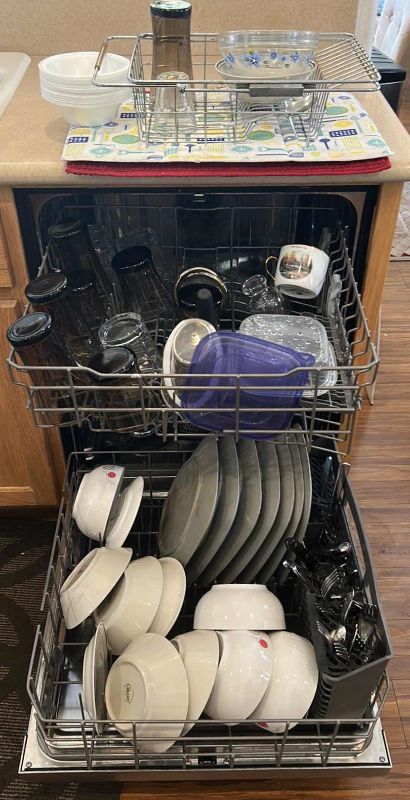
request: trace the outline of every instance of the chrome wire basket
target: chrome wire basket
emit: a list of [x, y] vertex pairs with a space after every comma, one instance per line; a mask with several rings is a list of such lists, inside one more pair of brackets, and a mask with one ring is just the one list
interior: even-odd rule
[[[270, 734], [247, 721], [221, 723], [205, 719], [198, 720], [188, 736], [178, 738], [167, 752], [160, 754], [150, 751], [149, 742], [156, 742], [155, 723], [144, 737], [144, 753], [139, 749], [142, 741], [136, 734], [137, 719], [134, 723], [134, 735], [131, 739], [121, 737], [110, 720], [92, 720], [85, 714], [82, 699], [82, 663], [85, 648], [94, 631], [92, 618], [73, 631], [66, 631], [58, 593], [63, 581], [93, 543], [81, 535], [72, 520], [71, 514], [76, 491], [85, 472], [97, 462], [126, 463], [125, 484], [138, 475], [144, 476], [145, 488], [141, 508], [128, 540], [135, 557], [158, 554], [158, 528], [162, 507], [173, 479], [190, 452], [189, 446], [184, 449], [172, 443], [160, 451], [125, 453], [110, 452], [95, 453], [93, 463], [87, 465], [87, 453], [72, 453], [69, 460], [44, 594], [42, 607], [48, 612], [45, 625], [37, 630], [29, 670], [27, 688], [33, 706], [31, 738], [36, 738], [43, 755], [64, 769], [87, 770], [91, 776], [121, 769], [129, 771], [136, 780], [166, 780], [209, 773], [240, 777], [242, 769], [261, 768], [252, 776], [265, 777], [269, 768], [274, 771], [300, 767], [333, 768], [343, 763], [357, 769], [367, 753], [380, 746], [380, 716], [388, 687], [387, 676], [383, 676], [370, 694], [367, 712], [359, 719], [303, 719], [291, 730], [292, 720], [284, 720], [284, 733]], [[180, 633], [192, 629], [193, 613], [201, 591], [192, 586], [188, 591], [182, 612], [174, 632]], [[289, 614], [287, 619], [288, 629], [298, 630], [300, 616]], [[341, 506], [344, 497], [337, 489], [336, 503]], [[343, 532], [344, 538], [352, 538], [347, 527]], [[24, 771], [30, 773], [30, 764]]]
[[[327, 368], [308, 367], [310, 387], [296, 410], [308, 447], [312, 447], [314, 437], [320, 435], [325, 443], [328, 438], [330, 450], [336, 438], [341, 455], [348, 453], [357, 410], [360, 406], [362, 393], [375, 380], [378, 362], [355, 281], [343, 230], [340, 224], [333, 234], [330, 251], [330, 265], [324, 289], [315, 301], [291, 301], [292, 314], [312, 315], [324, 325], [336, 356], [335, 384], [324, 391], [320, 389]], [[130, 405], [116, 407], [104, 397], [114, 392], [118, 393], [118, 387], [97, 381], [99, 374], [85, 367], [24, 367], [19, 362], [16, 352], [12, 350], [8, 360], [12, 381], [26, 391], [28, 406], [38, 427], [86, 425], [93, 431], [118, 431], [118, 418], [127, 413], [138, 413], [139, 426], [123, 431], [143, 436], [154, 431], [164, 440], [203, 436], [204, 432], [188, 423], [183, 411], [170, 402], [169, 378], [176, 390], [183, 389], [180, 375], [131, 375], [129, 384], [122, 384], [121, 390], [130, 398]], [[234, 273], [227, 282], [229, 299], [221, 320], [221, 329], [236, 330], [249, 312]], [[246, 375], [228, 376], [231, 391], [235, 379], [235, 404], [228, 411], [232, 413], [234, 422], [231, 428], [224, 430], [239, 437], [253, 432], [242, 425], [238, 409], [246, 410], [243, 392]], [[150, 325], [151, 333], [159, 349], [163, 348], [172, 326], [169, 319], [156, 318]], [[327, 292], [331, 276], [340, 275], [341, 293], [331, 318], [327, 313]], [[288, 431], [273, 427], [258, 431], [268, 437], [277, 437], [278, 441], [287, 441]], [[296, 411], [288, 408], [287, 395], [290, 387], [284, 387], [283, 402], [276, 403], [275, 412]], [[197, 376], [202, 388], [207, 376]], [[217, 414], [219, 408], [207, 407], [208, 412]], [[265, 381], [273, 376], [261, 375], [261, 387]], [[219, 391], [224, 393], [223, 375]], [[50, 386], [50, 374], [56, 375]], [[46, 269], [46, 257], [41, 268]]]
[[[191, 38], [193, 80], [169, 80], [166, 85], [174, 89], [175, 97], [174, 108], [178, 108], [177, 99], [179, 92], [191, 97], [195, 112], [195, 133], [186, 127], [181, 115], [169, 111], [169, 124], [158, 124], [154, 101], [155, 91], [165, 83], [151, 78], [153, 34], [142, 33], [136, 36], [110, 36], [102, 44], [95, 67], [93, 82], [100, 87], [128, 86], [132, 92], [135, 109], [135, 119], [141, 141], [148, 147], [160, 142], [189, 145], [193, 141], [218, 144], [218, 140], [238, 144], [247, 137], [250, 127], [259, 121], [275, 120], [285, 141], [298, 140], [308, 143], [317, 135], [322, 124], [329, 91], [363, 93], [379, 89], [380, 75], [352, 33], [317, 33], [318, 43], [314, 52], [315, 69], [308, 80], [289, 80], [275, 82], [266, 78], [253, 80], [221, 77], [217, 70], [222, 57], [218, 45], [218, 33], [192, 33]], [[104, 56], [113, 43], [121, 48], [125, 42], [132, 48], [131, 64], [127, 83], [106, 83], [100, 70]]]

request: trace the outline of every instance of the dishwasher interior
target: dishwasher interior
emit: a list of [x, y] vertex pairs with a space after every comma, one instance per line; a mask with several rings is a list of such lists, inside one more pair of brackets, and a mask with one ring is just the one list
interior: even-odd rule
[[[84, 651], [95, 629], [91, 617], [76, 631], [65, 630], [58, 590], [69, 573], [91, 546], [72, 521], [73, 498], [85, 471], [108, 461], [125, 466], [126, 482], [141, 474], [145, 481], [142, 506], [129, 538], [134, 557], [157, 555], [160, 514], [173, 478], [205, 433], [164, 402], [152, 405], [152, 393], [166, 390], [163, 376], [133, 384], [134, 400], [144, 419], [142, 435], [116, 432], [113, 421], [120, 410], [98, 399], [102, 392], [91, 370], [82, 366], [46, 369], [47, 380], [38, 381], [35, 370], [22, 366], [13, 351], [8, 361], [12, 380], [25, 390], [35, 425], [60, 428], [69, 461], [44, 594], [45, 624], [36, 634], [27, 686], [33, 709], [19, 769], [25, 777], [61, 780], [68, 774], [79, 780], [165, 780], [264, 777], [305, 770], [382, 770], [392, 766], [380, 718], [389, 683], [385, 670], [392, 651], [376, 588], [370, 554], [360, 517], [347, 478], [347, 460], [357, 414], [366, 388], [374, 382], [378, 363], [359, 295], [375, 197], [367, 187], [346, 193], [283, 191], [101, 191], [57, 194], [17, 193], [17, 200], [31, 273], [55, 269], [49, 255], [47, 230], [52, 223], [80, 219], [87, 224], [96, 253], [107, 264], [125, 242], [149, 245], [164, 284], [172, 291], [176, 278], [188, 267], [209, 267], [217, 272], [228, 286], [228, 301], [220, 320], [222, 330], [236, 330], [248, 312], [241, 299], [240, 285], [249, 276], [262, 271], [267, 256], [277, 257], [283, 244], [301, 242], [316, 246], [325, 227], [331, 231], [329, 272], [323, 293], [314, 300], [292, 300], [289, 313], [315, 316], [322, 322], [334, 349], [337, 378], [330, 390], [319, 393], [320, 369], [311, 369], [312, 390], [304, 396], [296, 415], [304, 445], [296, 444], [289, 431], [270, 426], [262, 432], [275, 441], [308, 450], [313, 487], [312, 508], [305, 541], [314, 543], [325, 532], [333, 543], [348, 541], [352, 546], [350, 569], [358, 574], [368, 603], [376, 605], [382, 648], [378, 658], [343, 675], [333, 671], [317, 632], [317, 610], [315, 596], [301, 589], [292, 576], [267, 584], [283, 601], [288, 629], [309, 638], [315, 647], [320, 676], [317, 693], [308, 716], [293, 727], [292, 720], [284, 720], [284, 732], [273, 735], [246, 721], [217, 722], [200, 718], [186, 737], [179, 737], [166, 753], [149, 752], [149, 735], [142, 753], [136, 731], [129, 740], [119, 736], [111, 720], [92, 720], [83, 712], [81, 665]], [[170, 636], [192, 629], [193, 610], [204, 589], [189, 587], [182, 612]], [[161, 353], [175, 322], [165, 311], [150, 323], [150, 330]], [[329, 281], [336, 274], [342, 288], [333, 314], [329, 317]], [[236, 441], [249, 433], [238, 414], [233, 425], [220, 433], [234, 434]], [[236, 407], [240, 405], [241, 379], [238, 375]], [[327, 481], [322, 480], [326, 461]], [[57, 401], [64, 393], [64, 406]]]

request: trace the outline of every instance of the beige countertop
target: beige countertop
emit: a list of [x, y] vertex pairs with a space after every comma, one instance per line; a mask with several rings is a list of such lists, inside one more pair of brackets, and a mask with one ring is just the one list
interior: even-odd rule
[[[32, 62], [20, 86], [0, 120], [0, 184], [15, 187], [62, 187], [148, 185], [177, 187], [197, 183], [198, 179], [176, 178], [125, 179], [67, 175], [64, 170], [64, 163], [61, 159], [61, 153], [68, 126], [56, 107], [45, 102], [40, 96], [37, 65], [40, 59], [35, 57]], [[355, 184], [377, 184], [396, 181], [400, 182], [410, 180], [410, 138], [395, 114], [379, 92], [360, 94], [360, 100], [395, 154], [391, 157], [392, 169], [371, 175], [313, 176], [304, 182], [310, 185]], [[257, 179], [257, 186], [296, 184], [300, 178], [277, 176]], [[202, 186], [226, 185], [227, 178], [200, 178]], [[229, 179], [229, 185], [255, 185], [255, 180], [243, 177]]]

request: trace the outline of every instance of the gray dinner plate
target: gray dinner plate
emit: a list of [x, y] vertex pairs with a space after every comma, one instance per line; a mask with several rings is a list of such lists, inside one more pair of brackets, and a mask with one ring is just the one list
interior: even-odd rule
[[201, 585], [210, 585], [230, 564], [253, 531], [258, 520], [262, 503], [261, 473], [256, 445], [254, 441], [249, 439], [241, 439], [237, 444], [237, 449], [239, 464], [242, 480], [238, 508], [234, 521], [221, 546], [201, 579]]
[[246, 567], [257, 552], [271, 529], [279, 509], [280, 499], [280, 480], [279, 463], [275, 444], [267, 441], [257, 441], [256, 445], [261, 473], [262, 487], [262, 505], [258, 520], [254, 529], [248, 539], [223, 573], [219, 576], [219, 580], [224, 583], [232, 583]]
[[301, 519], [304, 505], [304, 478], [300, 451], [295, 434], [288, 434], [289, 444], [289, 449], [293, 468], [294, 484], [295, 491], [293, 508], [291, 517], [282, 537], [278, 542], [276, 547], [260, 572], [258, 576], [258, 582], [263, 583], [267, 583], [283, 560], [286, 554], [286, 547], [285, 542], [288, 537], [294, 537]]
[[279, 464], [280, 478], [280, 501], [278, 513], [270, 531], [254, 557], [253, 557], [248, 565], [240, 576], [241, 583], [249, 583], [254, 581], [259, 572], [263, 569], [267, 561], [275, 550], [289, 524], [291, 518], [294, 505], [295, 493], [295, 487], [292, 461], [288, 445], [284, 444], [277, 444], [276, 446]]
[[161, 556], [169, 556], [177, 559], [183, 566], [187, 563], [201, 543], [210, 526], [217, 505], [219, 469], [217, 440], [215, 436], [207, 436], [200, 443], [192, 455], [180, 469], [171, 487], [163, 508], [159, 530], [159, 548]]
[[[294, 535], [296, 539], [300, 541], [304, 538], [309, 521], [312, 501], [312, 482], [309, 455], [306, 443], [305, 436], [302, 432], [300, 425], [294, 425], [295, 435], [300, 446], [299, 451], [301, 458], [304, 486], [304, 501], [302, 513], [300, 520]], [[278, 581], [280, 585], [283, 585], [290, 571], [282, 567], [280, 572]]]
[[189, 586], [196, 581], [201, 582], [200, 578], [221, 546], [234, 521], [238, 507], [240, 492], [240, 471], [234, 436], [224, 436], [218, 442], [220, 478], [220, 492], [214, 515], [210, 526], [202, 542], [193, 555], [186, 568], [187, 582]]

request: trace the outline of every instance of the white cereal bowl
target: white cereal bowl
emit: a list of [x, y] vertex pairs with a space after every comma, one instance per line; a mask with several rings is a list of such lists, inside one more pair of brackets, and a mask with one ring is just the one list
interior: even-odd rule
[[213, 688], [205, 709], [207, 716], [213, 719], [221, 721], [243, 720], [249, 717], [261, 701], [270, 683], [273, 665], [272, 646], [269, 638], [265, 633], [240, 630], [217, 632], [220, 648], [220, 660]]
[[158, 559], [150, 556], [130, 562], [113, 590], [103, 603], [96, 610], [94, 615], [97, 622], [104, 622], [108, 643], [114, 655], [120, 655], [136, 636], [147, 632], [158, 609], [163, 587], [163, 570]]
[[73, 628], [82, 623], [102, 602], [114, 587], [126, 568], [132, 556], [132, 549], [128, 548], [111, 549], [102, 547], [91, 550], [78, 564], [62, 585], [60, 592], [60, 600], [67, 629]]
[[[81, 51], [56, 54], [48, 57], [39, 62], [39, 69], [40, 79], [50, 80], [62, 86], [79, 87], [85, 86], [93, 88], [92, 79], [98, 55], [98, 51]], [[104, 57], [99, 73], [99, 81], [107, 83], [123, 82], [127, 77], [131, 62], [123, 56], [108, 52]]]
[[186, 578], [184, 569], [180, 562], [170, 556], [159, 559], [163, 572], [163, 587], [159, 606], [154, 618], [148, 631], [166, 636], [174, 624], [181, 610], [184, 601], [186, 588]]
[[217, 584], [200, 599], [196, 607], [193, 625], [194, 629], [227, 630], [282, 630], [286, 628], [283, 606], [278, 598], [269, 591], [264, 585], [252, 584]]
[[76, 495], [72, 511], [72, 515], [83, 534], [96, 541], [103, 541], [107, 525], [111, 517], [117, 513], [116, 505], [124, 473], [124, 467], [113, 465], [103, 465], [96, 468], [84, 475]]
[[[131, 722], [136, 722], [136, 734], [140, 752], [161, 753], [169, 749], [183, 730], [188, 710], [188, 683], [185, 668], [177, 649], [165, 638], [155, 634], [147, 633], [135, 638], [113, 665], [109, 673], [105, 689], [105, 696], [108, 714], [120, 734], [128, 738], [133, 738], [133, 728]], [[144, 737], [155, 738], [155, 741], [144, 741]], [[155, 719], [163, 722], [155, 724]]]
[[71, 106], [64, 101], [47, 101], [59, 107], [64, 118], [70, 125], [74, 125], [80, 127], [97, 127], [108, 124], [115, 118], [121, 105], [121, 101], [106, 101], [102, 104], [95, 104], [95, 101], [90, 101], [90, 105], [78, 106]]
[[[260, 703], [251, 715], [251, 718], [262, 720], [277, 720], [302, 719], [307, 714], [316, 692], [319, 674], [314, 649], [310, 641], [293, 633], [285, 631], [269, 634], [273, 656], [273, 666], [272, 677], [267, 690]], [[273, 733], [281, 733], [285, 730], [286, 722], [273, 722], [263, 721], [258, 724]], [[298, 723], [294, 722], [289, 725], [289, 729], [294, 727]]]
[[186, 734], [193, 726], [195, 720], [199, 719], [209, 698], [215, 679], [219, 662], [219, 642], [217, 634], [213, 631], [197, 630], [182, 634], [172, 639], [172, 643], [177, 649], [182, 659], [187, 674], [189, 693], [189, 699], [187, 717], [192, 722], [187, 722], [183, 728], [182, 735]]

